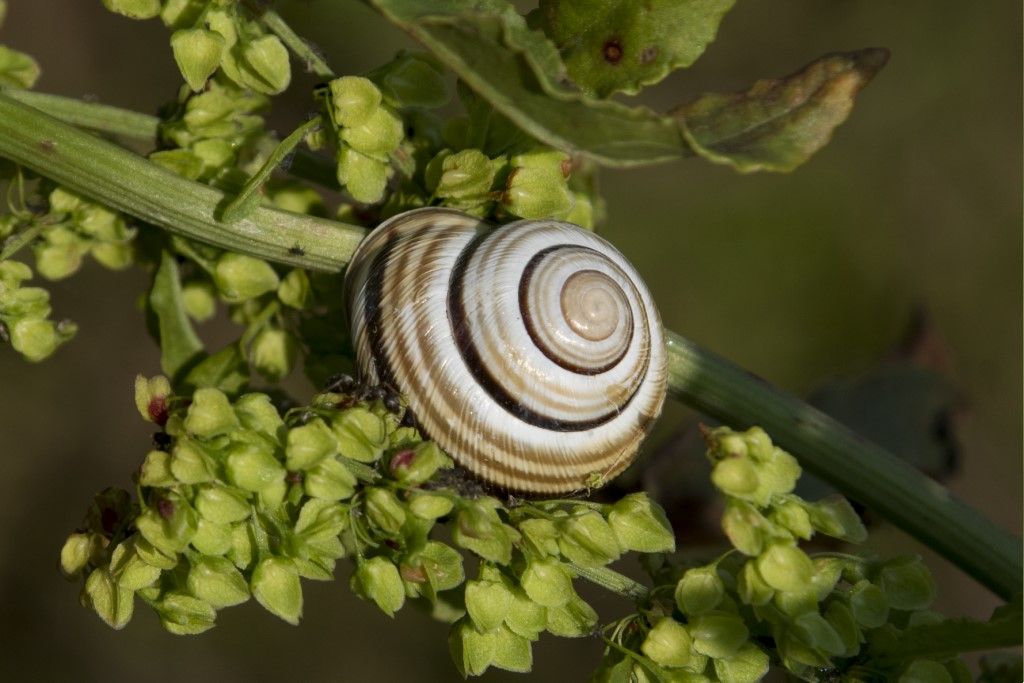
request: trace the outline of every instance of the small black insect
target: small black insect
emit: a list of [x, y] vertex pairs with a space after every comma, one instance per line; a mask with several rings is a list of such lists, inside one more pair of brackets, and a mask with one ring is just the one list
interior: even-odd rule
[[297, 256], [304, 256], [306, 252], [297, 244], [289, 248], [288, 252], [292, 255]]
[[167, 432], [159, 431], [161, 432], [155, 432], [152, 436], [152, 444], [154, 449], [167, 452], [171, 446], [173, 439]]
[[346, 393], [352, 390], [357, 384], [355, 379], [348, 374], [339, 373], [329, 377], [323, 389], [324, 392], [331, 392]]

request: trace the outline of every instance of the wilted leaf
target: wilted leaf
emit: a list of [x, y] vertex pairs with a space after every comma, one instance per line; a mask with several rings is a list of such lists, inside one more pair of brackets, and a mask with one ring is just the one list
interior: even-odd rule
[[760, 80], [745, 92], [726, 95], [708, 94], [672, 112], [680, 123], [687, 141], [698, 154], [715, 162], [729, 165], [742, 172], [761, 171], [792, 171], [828, 142], [834, 129], [848, 117], [856, 95], [886, 63], [889, 53], [880, 47], [826, 55], [786, 78]]
[[499, 0], [472, 2], [463, 0], [369, 0], [388, 20], [410, 33], [493, 107], [538, 140], [563, 150], [583, 152], [605, 165], [630, 166], [677, 159], [691, 154], [675, 121], [643, 108], [630, 108], [617, 103], [588, 100], [562, 85], [566, 75], [555, 46], [539, 32], [531, 31], [509, 3]]
[[723, 17], [735, 0], [661, 0], [654, 2], [621, 2], [610, 0], [541, 0], [539, 7], [530, 17], [531, 23], [541, 27], [560, 50], [570, 77], [586, 93], [604, 97], [618, 91], [635, 95], [643, 86], [658, 82], [674, 69], [689, 66], [699, 57], [714, 38]]
[[149, 294], [148, 302], [158, 325], [159, 344], [161, 349], [161, 366], [164, 374], [172, 378], [202, 355], [204, 346], [194, 331], [185, 311], [178, 268], [174, 257], [169, 251], [164, 251]]

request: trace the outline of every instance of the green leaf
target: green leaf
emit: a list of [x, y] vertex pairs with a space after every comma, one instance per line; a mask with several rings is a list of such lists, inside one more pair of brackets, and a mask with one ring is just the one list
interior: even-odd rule
[[173, 379], [186, 368], [196, 362], [203, 352], [204, 346], [193, 329], [185, 311], [178, 268], [174, 257], [169, 251], [162, 251], [161, 260], [150, 291], [148, 303], [151, 310], [155, 315], [159, 332], [159, 343], [161, 350], [161, 366], [164, 373]]
[[690, 154], [675, 122], [643, 108], [631, 108], [612, 102], [590, 101], [560, 84], [565, 76], [556, 48], [542, 34], [530, 30], [511, 5], [501, 0], [488, 0], [470, 3], [465, 0], [369, 0], [387, 19], [412, 35], [477, 93], [518, 126], [539, 140], [557, 148], [585, 153], [606, 165], [629, 166], [676, 159]]
[[657, 83], [675, 69], [691, 66], [713, 40], [723, 17], [735, 0], [662, 0], [658, 2], [614, 2], [607, 0], [541, 0], [538, 10], [531, 17], [555, 43], [561, 53], [570, 77], [586, 93], [604, 98], [617, 91], [635, 95], [644, 85]]
[[766, 171], [788, 172], [796, 168], [828, 142], [834, 129], [848, 117], [856, 95], [886, 63], [889, 53], [880, 47], [856, 51], [830, 54], [816, 60], [797, 72], [783, 78], [758, 81], [745, 92], [730, 94], [707, 94], [671, 112], [681, 124], [686, 141], [697, 153], [714, 162], [728, 165], [741, 172]]

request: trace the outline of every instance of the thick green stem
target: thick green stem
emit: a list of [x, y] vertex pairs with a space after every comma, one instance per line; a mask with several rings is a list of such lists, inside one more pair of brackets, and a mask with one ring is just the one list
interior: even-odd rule
[[257, 207], [250, 215], [231, 224], [222, 223], [216, 216], [228, 200], [222, 192], [207, 186], [192, 182], [100, 138], [84, 133], [0, 92], [0, 155], [48, 177], [77, 192], [145, 221], [186, 237], [211, 243], [220, 247], [284, 263], [327, 271], [341, 270], [366, 232], [360, 227], [264, 207]]
[[671, 395], [704, 413], [734, 427], [762, 426], [779, 446], [793, 453], [806, 468], [943, 555], [1006, 600], [1021, 589], [1022, 563], [1022, 542], [952, 495], [946, 488], [801, 400], [675, 334], [668, 333]]
[[[1022, 570], [1020, 540], [1005, 532], [936, 483], [877, 446], [870, 444], [833, 420], [795, 398], [676, 335], [669, 333], [670, 389], [674, 397], [734, 427], [760, 425], [808, 469], [834, 484], [837, 488], [932, 547], [1006, 599], [1020, 590]], [[364, 233], [362, 228], [261, 207], [237, 223], [225, 224], [214, 217], [226, 198], [221, 192], [181, 178], [110, 143], [66, 125], [0, 91], [0, 157], [6, 157], [87, 196], [177, 234], [263, 258], [334, 273], [343, 268]]]

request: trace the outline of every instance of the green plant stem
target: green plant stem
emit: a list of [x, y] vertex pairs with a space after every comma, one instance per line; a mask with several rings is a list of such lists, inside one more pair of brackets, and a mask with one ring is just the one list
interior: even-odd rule
[[156, 117], [108, 105], [39, 92], [16, 89], [6, 89], [2, 92], [12, 98], [45, 112], [53, 117], [76, 126], [120, 136], [153, 142], [157, 135], [160, 120]]
[[288, 24], [274, 10], [266, 10], [261, 17], [262, 23], [274, 33], [294, 54], [305, 62], [307, 69], [321, 78], [332, 79], [336, 76], [333, 71], [322, 57], [300, 36], [294, 32]]
[[583, 567], [574, 563], [570, 563], [571, 570], [580, 577], [605, 589], [631, 599], [638, 601], [646, 598], [649, 594], [649, 589], [640, 583], [607, 567]]
[[[933, 548], [1005, 599], [1021, 589], [1021, 542], [954, 497], [949, 491], [882, 449], [861, 438], [805, 403], [673, 333], [669, 333], [670, 389], [672, 396], [734, 427], [762, 425], [779, 445], [794, 453], [804, 467]], [[315, 270], [337, 272], [343, 268], [364, 233], [362, 228], [261, 207], [246, 219], [227, 225], [214, 217], [225, 199], [222, 192], [181, 178], [110, 143], [77, 130], [0, 92], [0, 154], [91, 198], [170, 231], [239, 252]], [[303, 254], [289, 252], [291, 246], [301, 247]]]
[[326, 271], [339, 271], [350, 257], [366, 231], [359, 227], [265, 207], [257, 207], [250, 216], [229, 225], [217, 219], [218, 210], [228, 201], [223, 192], [185, 179], [120, 147], [67, 125], [32, 107], [13, 99], [5, 91], [0, 93], [0, 155], [55, 180], [70, 189], [179, 235], [207, 242], [223, 248], [283, 263]]
[[[17, 89], [0, 89], [2, 92], [12, 98], [41, 110], [59, 120], [72, 125], [131, 139], [155, 145], [160, 122], [159, 118], [112, 106], [50, 94]], [[288, 169], [291, 174], [333, 190], [340, 189], [336, 176], [336, 165], [333, 160], [303, 148], [298, 148]]]
[[259, 170], [247, 180], [241, 191], [227, 204], [222, 213], [222, 219], [227, 222], [233, 222], [250, 214], [259, 201], [258, 192], [274, 170], [297, 146], [305, 137], [309, 133], [319, 128], [322, 124], [322, 117], [316, 116], [301, 125], [278, 144]]
[[803, 467], [837, 487], [847, 496], [861, 503], [943, 555], [1005, 600], [1021, 590], [1022, 562], [1022, 542], [952, 495], [949, 491], [902, 460], [895, 457], [794, 396], [669, 331], [670, 393], [685, 403], [737, 429], [757, 425], [765, 429], [776, 444], [796, 455]]
[[0, 263], [12, 257], [19, 251], [38, 237], [47, 226], [47, 222], [37, 221], [19, 233], [11, 237], [4, 242], [2, 250], [0, 250]]

